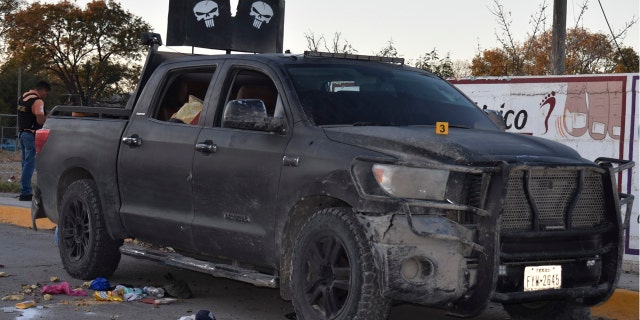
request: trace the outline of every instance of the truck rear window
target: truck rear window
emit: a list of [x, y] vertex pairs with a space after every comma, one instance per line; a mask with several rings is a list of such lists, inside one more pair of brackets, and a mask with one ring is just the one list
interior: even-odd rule
[[293, 82], [302, 106], [307, 116], [315, 125], [322, 126], [347, 125], [381, 125], [402, 126], [433, 125], [437, 122], [449, 122], [450, 126], [472, 128], [496, 129], [495, 127], [472, 102], [447, 82], [428, 73], [378, 64], [363, 65], [359, 64], [307, 64], [287, 66], [287, 70]]

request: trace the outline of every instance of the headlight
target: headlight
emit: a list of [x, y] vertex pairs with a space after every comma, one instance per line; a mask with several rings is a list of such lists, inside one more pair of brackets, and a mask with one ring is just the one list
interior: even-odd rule
[[449, 171], [423, 168], [419, 168], [384, 164], [373, 164], [372, 169], [373, 174], [380, 187], [387, 193], [396, 197], [417, 199], [438, 200], [445, 200], [445, 194], [449, 177]]

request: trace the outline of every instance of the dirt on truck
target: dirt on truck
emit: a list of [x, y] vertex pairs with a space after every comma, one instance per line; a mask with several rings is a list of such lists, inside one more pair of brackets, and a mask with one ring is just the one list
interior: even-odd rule
[[[299, 319], [387, 319], [392, 300], [445, 309], [452, 315], [467, 317], [479, 314], [491, 302], [501, 303], [514, 319], [549, 319], [588, 318], [589, 307], [604, 301], [613, 293], [621, 271], [624, 224], [634, 197], [618, 192], [618, 174], [634, 165], [631, 161], [604, 158], [585, 160], [573, 149], [545, 139], [505, 132], [501, 116], [484, 112], [448, 82], [428, 72], [406, 66], [403, 59], [326, 53], [278, 54], [180, 55], [158, 51], [159, 37], [147, 36], [151, 48], [138, 87], [124, 109], [56, 106], [37, 135], [38, 190], [32, 208], [34, 218], [47, 216], [59, 226], [59, 249], [63, 265], [71, 276], [82, 279], [111, 276], [123, 254], [280, 290], [281, 298], [292, 301]], [[175, 249], [168, 252], [122, 243], [128, 238]]]

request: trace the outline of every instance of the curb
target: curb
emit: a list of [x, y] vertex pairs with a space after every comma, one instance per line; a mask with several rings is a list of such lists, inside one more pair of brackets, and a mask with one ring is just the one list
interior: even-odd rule
[[624, 289], [617, 289], [611, 297], [611, 298], [601, 305], [597, 306], [591, 308], [591, 313], [593, 317], [601, 317], [605, 319], [628, 320], [635, 320], [639, 319], [639, 293], [637, 292]]
[[[31, 212], [30, 208], [21, 208], [17, 207], [7, 206], [0, 205], [0, 223], [11, 224], [23, 227], [32, 229]], [[57, 227], [52, 221], [47, 218], [36, 219], [36, 225], [39, 230], [53, 230]]]

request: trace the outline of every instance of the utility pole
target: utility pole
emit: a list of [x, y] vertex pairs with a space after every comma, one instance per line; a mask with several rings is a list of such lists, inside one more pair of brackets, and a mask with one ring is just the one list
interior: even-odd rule
[[552, 73], [556, 75], [563, 75], [566, 71], [565, 59], [566, 55], [565, 51], [566, 33], [566, 24], [567, 0], [554, 0], [553, 20], [552, 39]]

